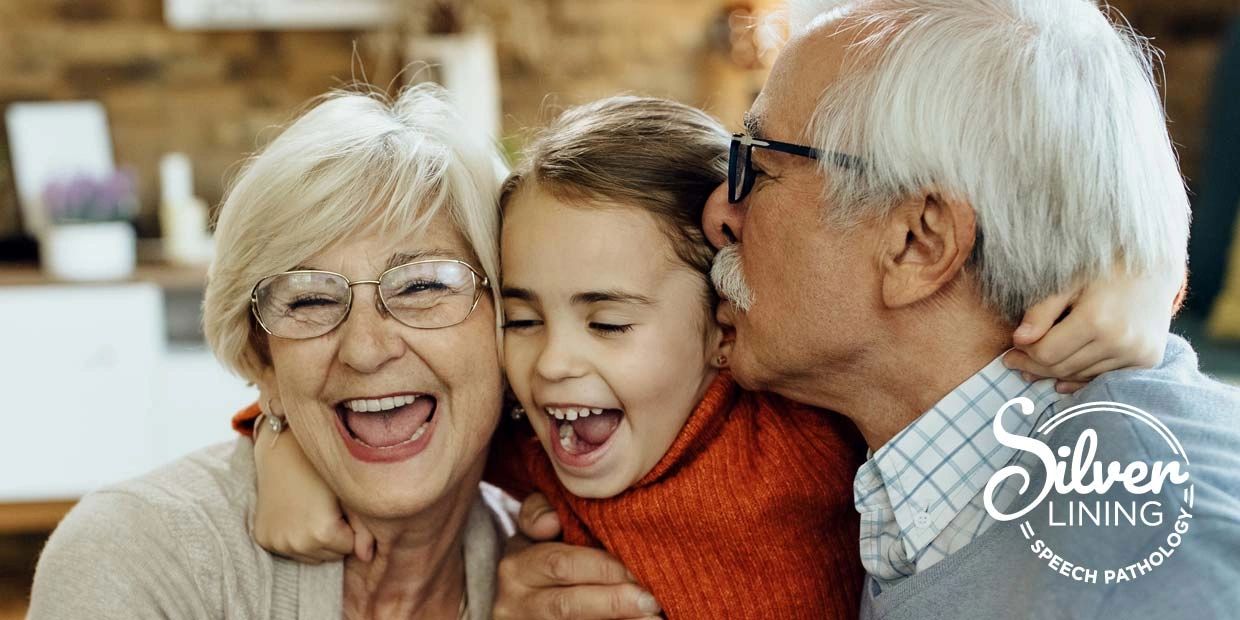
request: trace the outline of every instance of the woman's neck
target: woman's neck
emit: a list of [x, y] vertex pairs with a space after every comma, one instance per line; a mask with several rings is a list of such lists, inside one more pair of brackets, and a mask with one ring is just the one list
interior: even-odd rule
[[466, 594], [466, 579], [463, 552], [465, 529], [478, 489], [476, 482], [463, 484], [460, 492], [412, 517], [393, 520], [361, 517], [363, 524], [375, 536], [375, 552], [372, 562], [363, 562], [351, 555], [346, 559], [344, 569], [344, 618], [388, 619], [393, 618], [457, 619]]

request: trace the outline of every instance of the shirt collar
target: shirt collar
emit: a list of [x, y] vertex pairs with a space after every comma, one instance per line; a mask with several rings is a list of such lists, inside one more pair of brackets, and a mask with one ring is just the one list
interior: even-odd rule
[[[992, 431], [993, 419], [1008, 400], [1020, 396], [1031, 398], [1040, 411], [1063, 396], [1055, 392], [1053, 379], [1027, 383], [1018, 371], [1005, 368], [1001, 355], [952, 391], [871, 455], [855, 477], [854, 488], [856, 509], [863, 514], [881, 510], [892, 510], [907, 559], [916, 558], [984, 487], [988, 479], [1014, 456], [1014, 449], [1000, 445]], [[1031, 416], [1010, 416], [1005, 421], [1008, 432], [1027, 435], [1035, 422]]]

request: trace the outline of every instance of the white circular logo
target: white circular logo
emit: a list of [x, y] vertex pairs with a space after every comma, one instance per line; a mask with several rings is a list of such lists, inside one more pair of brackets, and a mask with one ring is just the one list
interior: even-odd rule
[[[1000, 468], [987, 482], [983, 498], [988, 515], [1001, 522], [1021, 519], [1020, 529], [1034, 555], [1059, 574], [1080, 582], [1112, 584], [1130, 581], [1154, 571], [1176, 552], [1191, 524], [1195, 490], [1188, 471], [1189, 459], [1178, 439], [1161, 421], [1139, 408], [1117, 402], [1094, 402], [1078, 405], [1055, 414], [1040, 424], [1029, 437], [1012, 433], [1003, 428], [1004, 413], [1015, 407], [1025, 417], [1036, 414], [1033, 400], [1020, 396], [1005, 403], [993, 420], [993, 432], [1000, 443], [1035, 458], [1044, 471], [1042, 488], [1024, 505], [997, 506], [996, 496], [1009, 480], [1019, 479], [1018, 497], [1025, 497], [1032, 480], [1031, 472], [1021, 463]], [[1052, 548], [1025, 516], [1043, 504], [1047, 507], [1045, 526], [1052, 528], [1130, 528], [1162, 529], [1166, 535], [1156, 535], [1154, 548], [1143, 551], [1140, 560], [1124, 566], [1091, 566], [1088, 558], [1071, 557], [1071, 552]], [[1057, 450], [1048, 445], [1049, 435], [1066, 422], [1084, 416], [1117, 416], [1125, 416], [1138, 423], [1131, 427], [1152, 440], [1144, 445], [1167, 446], [1168, 460], [1103, 462], [1096, 460], [1101, 438], [1093, 427], [1082, 430], [1073, 445], [1061, 443]], [[1163, 489], [1183, 491], [1173, 494]], [[1080, 498], [1097, 497], [1092, 502]]]

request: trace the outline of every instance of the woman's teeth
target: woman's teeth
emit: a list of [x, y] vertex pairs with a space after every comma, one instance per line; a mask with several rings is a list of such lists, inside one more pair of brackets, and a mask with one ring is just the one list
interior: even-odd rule
[[[423, 436], [429, 427], [430, 421], [428, 421], [419, 426], [409, 439], [403, 441], [396, 445], [403, 445], [417, 440], [422, 436]], [[389, 449], [397, 446], [373, 446], [358, 438], [355, 439], [360, 443], [368, 447], [382, 450], [383, 449]]]
[[562, 421], [566, 420], [571, 421], [601, 413], [605, 410], [601, 408], [558, 408], [546, 407], [548, 415]]
[[425, 434], [431, 422], [427, 421], [420, 426], [414, 433], [408, 441], [415, 441]]
[[357, 399], [344, 402], [343, 406], [348, 409], [355, 412], [381, 412], [386, 411], [411, 404], [417, 400], [418, 396], [410, 395], [402, 395], [393, 397], [387, 397], [379, 399]]

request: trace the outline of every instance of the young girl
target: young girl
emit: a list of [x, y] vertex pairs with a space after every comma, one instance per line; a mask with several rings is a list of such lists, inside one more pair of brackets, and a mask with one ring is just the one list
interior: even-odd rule
[[[713, 319], [715, 301], [708, 274], [713, 253], [699, 227], [702, 204], [725, 175], [728, 135], [710, 116], [689, 107], [659, 99], [616, 97], [567, 111], [528, 147], [527, 160], [504, 185], [502, 249], [505, 367], [511, 387], [529, 422], [502, 425], [494, 440], [487, 478], [519, 498], [536, 491], [545, 494], [560, 516], [566, 542], [606, 548], [651, 591], [670, 618], [856, 618], [863, 573], [858, 557], [858, 516], [853, 504], [852, 481], [866, 448], [847, 419], [772, 395], [739, 390], [726, 370], [730, 339]], [[274, 551], [306, 559], [331, 559], [349, 551], [354, 539], [324, 485], [295, 454], [296, 442], [286, 441], [280, 453], [263, 454], [268, 441], [260, 441], [260, 504], [255, 538]], [[237, 415], [239, 429], [259, 413], [256, 405]], [[367, 554], [364, 533], [358, 533], [358, 554]]]

